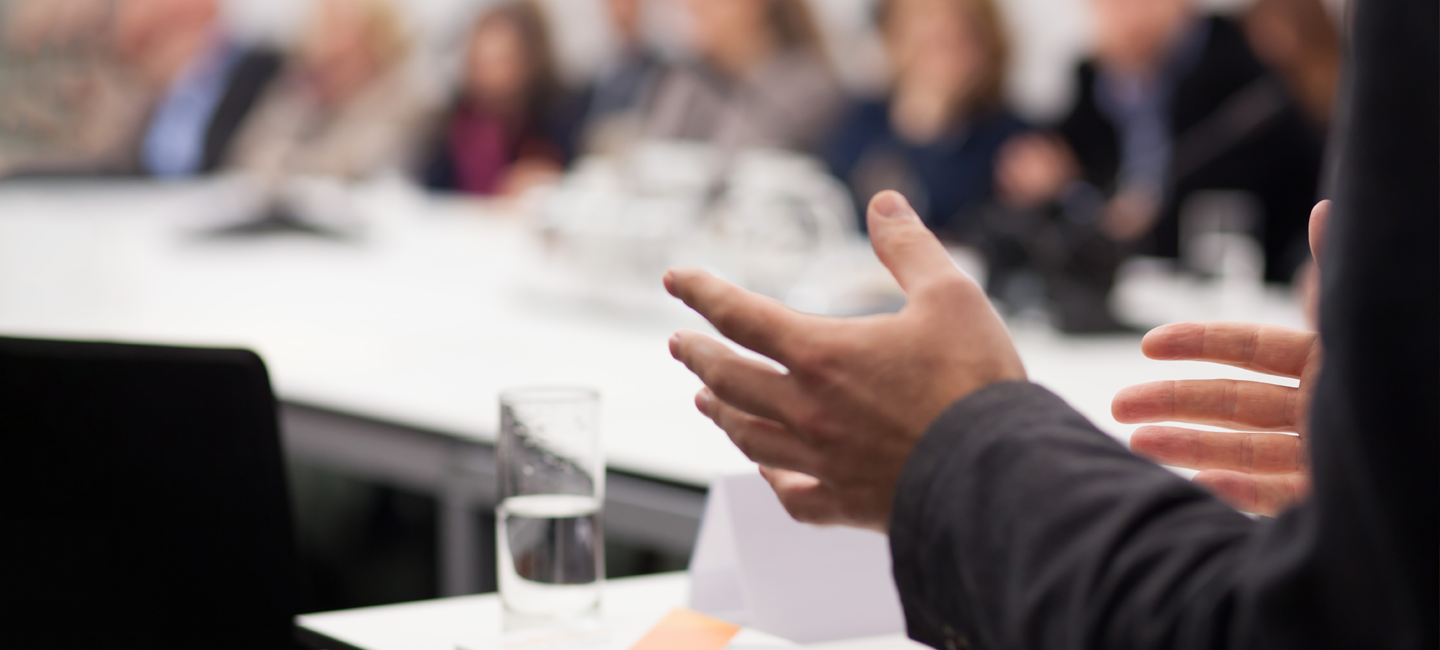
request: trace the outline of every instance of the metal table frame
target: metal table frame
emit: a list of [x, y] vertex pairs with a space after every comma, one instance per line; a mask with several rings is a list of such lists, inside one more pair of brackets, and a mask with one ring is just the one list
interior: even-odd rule
[[[489, 542], [480, 538], [475, 513], [497, 506], [497, 480], [493, 445], [452, 435], [383, 422], [307, 405], [284, 402], [280, 413], [286, 453], [292, 458], [343, 471], [357, 477], [435, 496], [439, 503], [439, 582], [443, 596], [476, 593], [482, 584], [493, 584], [490, 567], [476, 566], [477, 548]], [[607, 472], [604, 520], [606, 536], [670, 553], [688, 555], [694, 544], [705, 501], [705, 489], [639, 477], [612, 470]]]

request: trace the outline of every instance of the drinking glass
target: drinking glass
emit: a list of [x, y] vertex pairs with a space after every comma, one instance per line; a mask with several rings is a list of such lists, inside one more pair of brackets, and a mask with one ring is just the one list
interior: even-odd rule
[[529, 388], [506, 391], [500, 396], [501, 424], [497, 450], [501, 500], [497, 510], [497, 556], [499, 591], [506, 610], [507, 629], [591, 618], [598, 613], [601, 587], [604, 578], [603, 535], [600, 517], [604, 494], [604, 462], [598, 426], [599, 395], [594, 391], [580, 388]]

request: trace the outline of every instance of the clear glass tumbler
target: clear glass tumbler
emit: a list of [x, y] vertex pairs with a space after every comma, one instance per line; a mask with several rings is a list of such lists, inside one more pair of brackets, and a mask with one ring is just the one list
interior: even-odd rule
[[573, 388], [527, 388], [503, 392], [500, 398], [501, 426], [497, 448], [501, 503], [497, 509], [497, 556], [499, 591], [506, 610], [507, 627], [555, 623], [592, 617], [598, 612], [604, 569], [603, 535], [600, 517], [604, 494], [605, 467], [598, 426], [599, 395], [593, 390]]

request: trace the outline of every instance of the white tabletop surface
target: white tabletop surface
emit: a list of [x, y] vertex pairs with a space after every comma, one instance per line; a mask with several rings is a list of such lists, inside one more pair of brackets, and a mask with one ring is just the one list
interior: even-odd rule
[[[297, 617], [297, 625], [365, 650], [455, 650], [459, 645], [471, 650], [482, 650], [501, 647], [503, 611], [498, 595], [493, 593], [307, 615]], [[646, 630], [673, 609], [686, 606], [689, 580], [683, 572], [608, 581], [604, 588], [602, 602], [603, 619], [617, 637], [615, 647], [627, 647], [625, 641], [632, 643]]]
[[[297, 618], [297, 625], [364, 650], [485, 650], [502, 647], [502, 606], [496, 593], [305, 615]], [[687, 606], [689, 579], [683, 572], [607, 581], [603, 591], [602, 608], [606, 642], [598, 648], [626, 649], [671, 610]], [[898, 635], [830, 642], [809, 646], [828, 650], [906, 650], [925, 647]], [[783, 647], [791, 644], [752, 630], [745, 630], [731, 642], [731, 648]]]
[[[615, 309], [555, 287], [538, 238], [517, 218], [395, 191], [371, 195], [366, 203], [375, 215], [363, 236], [348, 244], [298, 234], [233, 241], [197, 237], [234, 197], [216, 186], [86, 185], [37, 184], [0, 186], [0, 335], [249, 347], [263, 355], [281, 398], [480, 440], [491, 440], [498, 420], [497, 393], [508, 386], [570, 384], [598, 387], [603, 395], [602, 427], [610, 466], [646, 475], [702, 486], [715, 476], [753, 467], [691, 404], [700, 383], [668, 355], [666, 340], [677, 327], [711, 331], [701, 319], [664, 297], [657, 277], [652, 304], [644, 309]], [[1137, 336], [1068, 338], [1037, 325], [1016, 325], [1012, 330], [1032, 380], [1054, 389], [1104, 430], [1122, 439], [1133, 429], [1114, 422], [1108, 407], [1116, 390], [1137, 382], [1171, 378], [1253, 376], [1240, 370], [1203, 364], [1153, 362], [1140, 356]], [[1163, 318], [1198, 319], [1212, 314], [1204, 287], [1154, 281], [1133, 283], [1121, 294]], [[1270, 295], [1249, 319], [1298, 325], [1299, 311], [1283, 296]]]

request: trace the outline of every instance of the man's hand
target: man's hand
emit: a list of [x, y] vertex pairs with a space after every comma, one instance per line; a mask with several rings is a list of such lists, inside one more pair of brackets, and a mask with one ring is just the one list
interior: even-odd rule
[[822, 524], [842, 524], [884, 531], [888, 528], [894, 490], [905, 462], [928, 426], [953, 402], [990, 383], [1025, 379], [1024, 369], [1005, 328], [980, 287], [954, 265], [944, 249], [898, 192], [882, 192], [872, 200], [868, 213], [869, 232], [877, 254], [907, 293], [907, 305], [897, 314], [838, 319], [802, 314], [697, 270], [675, 269], [665, 275], [665, 288], [708, 319], [724, 336], [781, 364], [785, 370], [740, 356], [726, 345], [695, 332], [680, 331], [669, 341], [672, 354], [700, 377], [706, 386], [696, 397], [696, 406], [722, 428], [748, 457], [757, 462], [789, 513], [799, 521]]
[[[1322, 350], [1317, 334], [1288, 328], [1240, 323], [1192, 323], [1163, 326], [1149, 333], [1142, 342], [1142, 351], [1150, 358], [1168, 360], [1197, 360], [1231, 365], [1271, 375], [1301, 379], [1297, 389], [1264, 383], [1227, 380], [1159, 382], [1126, 388], [1115, 396], [1111, 409], [1118, 421], [1128, 423], [1171, 421], [1218, 426], [1241, 430], [1216, 432], [1174, 427], [1149, 426], [1138, 429], [1131, 438], [1132, 451], [1164, 464], [1201, 471], [1193, 478], [1238, 509], [1271, 516], [1295, 504], [1309, 492], [1310, 480], [1306, 451], [1310, 397], [1321, 365]], [[1330, 204], [1324, 200], [1313, 209], [1310, 224], [1311, 247], [1317, 259], [1321, 253]], [[1316, 313], [1318, 299], [1311, 293], [1306, 302], [1307, 313]], [[1265, 432], [1292, 432], [1297, 436]]]
[[1167, 360], [1195, 360], [1226, 364], [1271, 375], [1301, 379], [1299, 389], [1267, 383], [1223, 379], [1155, 382], [1126, 388], [1115, 396], [1111, 411], [1121, 423], [1178, 422], [1224, 427], [1239, 430], [1218, 432], [1166, 426], [1143, 426], [1131, 436], [1132, 451], [1160, 463], [1201, 471], [1192, 480], [1205, 485], [1236, 509], [1271, 515], [1287, 508], [1308, 494], [1310, 484], [1305, 451], [1306, 419], [1315, 376], [1319, 369], [1321, 351], [1317, 334], [1288, 328], [1242, 323], [1189, 323], [1164, 326], [1150, 332], [1142, 342], [1142, 350], [1149, 358]]
[[1063, 139], [1053, 134], [1029, 133], [1013, 137], [1003, 145], [997, 158], [996, 171], [997, 192], [1005, 203], [1015, 208], [1031, 208], [1055, 199], [1065, 187], [1079, 177], [1079, 167], [1073, 153]]
[[1157, 199], [1149, 193], [1139, 190], [1128, 190], [1120, 193], [1107, 202], [1100, 225], [1102, 232], [1113, 241], [1122, 242], [1132, 242], [1150, 232], [1158, 219], [1161, 207]]

